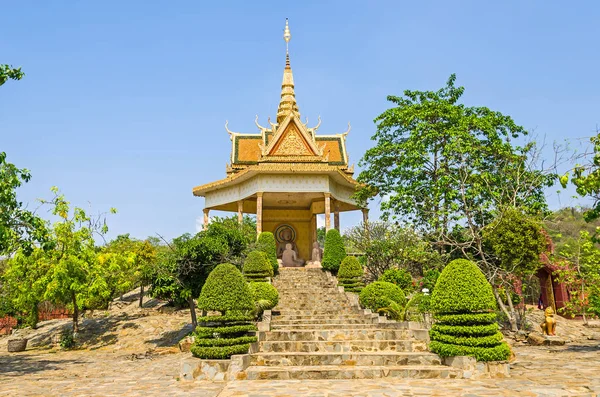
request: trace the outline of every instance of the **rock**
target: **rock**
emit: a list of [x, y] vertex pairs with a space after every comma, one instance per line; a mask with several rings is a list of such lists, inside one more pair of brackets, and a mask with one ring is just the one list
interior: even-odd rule
[[195, 336], [189, 336], [184, 338], [178, 343], [179, 349], [180, 351], [185, 353], [190, 352], [190, 348], [192, 344], [193, 344], [195, 340]]
[[563, 339], [557, 336], [550, 336], [542, 335], [538, 333], [530, 333], [528, 336], [527, 341], [530, 345], [535, 346], [562, 346], [567, 342]]

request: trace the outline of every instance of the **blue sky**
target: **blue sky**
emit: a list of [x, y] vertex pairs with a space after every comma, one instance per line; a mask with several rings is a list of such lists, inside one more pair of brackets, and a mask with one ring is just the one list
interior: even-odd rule
[[[226, 119], [233, 131], [256, 132], [253, 120], [257, 113], [262, 123], [276, 114], [286, 50], [282, 35], [285, 18], [289, 16], [292, 35], [290, 51], [300, 112], [313, 123], [322, 115], [321, 133], [343, 133], [349, 120], [353, 128], [347, 140], [351, 163], [356, 163], [372, 142], [373, 119], [388, 107], [386, 95], [400, 95], [404, 89], [439, 89], [451, 73], [457, 73], [459, 84], [466, 87], [465, 104], [486, 106], [513, 116], [516, 122], [551, 141], [591, 136], [600, 122], [600, 49], [599, 37], [600, 3], [593, 1], [562, 2], [558, 1], [344, 1], [262, 2], [138, 1], [37, 1], [6, 2], [2, 5], [0, 29], [0, 62], [22, 67], [27, 76], [20, 82], [9, 82], [0, 89], [0, 151], [7, 151], [9, 161], [31, 170], [34, 179], [19, 193], [24, 202], [50, 196], [49, 187], [57, 185], [72, 203], [98, 211], [116, 207], [120, 212], [109, 220], [111, 236], [128, 232], [139, 238], [159, 233], [169, 238], [195, 230], [197, 219], [202, 214], [203, 200], [192, 196], [191, 187], [224, 177], [231, 145], [223, 126]], [[360, 221], [359, 213], [341, 215], [342, 229]], [[566, 194], [561, 195], [560, 205], [574, 203]], [[550, 196], [550, 204], [558, 206], [557, 195]]]

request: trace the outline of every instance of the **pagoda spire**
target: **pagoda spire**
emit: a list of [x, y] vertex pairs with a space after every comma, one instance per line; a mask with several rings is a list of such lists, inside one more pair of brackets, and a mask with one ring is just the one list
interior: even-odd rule
[[300, 118], [299, 110], [296, 102], [293, 77], [289, 56], [289, 43], [291, 36], [288, 23], [288, 19], [286, 17], [286, 25], [284, 31], [284, 39], [286, 43], [286, 64], [284, 69], [281, 94], [281, 97], [277, 113], [277, 123], [279, 124], [291, 113], [293, 113]]

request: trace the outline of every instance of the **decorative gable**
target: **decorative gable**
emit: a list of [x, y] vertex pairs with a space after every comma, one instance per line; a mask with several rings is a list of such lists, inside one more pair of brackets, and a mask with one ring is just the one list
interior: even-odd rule
[[281, 156], [312, 156], [316, 155], [310, 147], [306, 140], [302, 137], [297, 128], [293, 123], [290, 123], [286, 131], [282, 135], [276, 144], [268, 155]]

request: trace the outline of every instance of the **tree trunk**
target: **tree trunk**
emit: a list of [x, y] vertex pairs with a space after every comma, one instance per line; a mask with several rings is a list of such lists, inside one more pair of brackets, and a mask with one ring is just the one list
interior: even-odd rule
[[191, 296], [188, 298], [188, 302], [190, 310], [192, 324], [194, 328], [198, 326], [197, 320], [193, 298]]
[[493, 287], [493, 291], [499, 306], [502, 311], [507, 317], [511, 327], [511, 331], [516, 332], [518, 331], [518, 328], [515, 319], [511, 316], [499, 295], [497, 288]]
[[515, 324], [518, 331], [518, 319], [517, 314], [512, 301], [512, 298], [509, 291], [507, 290], [506, 289], [507, 303], [508, 301], [509, 311], [510, 315], [512, 319], [511, 324], [512, 326], [512, 322], [513, 320]]
[[76, 299], [76, 295], [74, 291], [72, 291], [73, 314], [73, 333], [78, 333], [79, 330], [78, 325], [78, 318], [79, 312]]
[[140, 287], [140, 291], [139, 306], [141, 308], [143, 307], [143, 303], [144, 289], [144, 283], [142, 282]]

